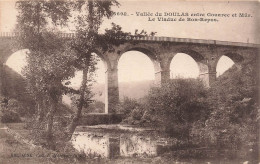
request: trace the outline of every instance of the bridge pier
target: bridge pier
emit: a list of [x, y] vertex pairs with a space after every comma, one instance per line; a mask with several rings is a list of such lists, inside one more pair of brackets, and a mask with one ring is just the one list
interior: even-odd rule
[[167, 57], [163, 57], [165, 58], [162, 58], [162, 61], [154, 60], [153, 61], [155, 73], [155, 82], [157, 85], [161, 85], [165, 83], [169, 80], [170, 80], [170, 62], [171, 62]]
[[199, 76], [200, 80], [201, 79], [206, 87], [210, 87], [212, 83], [216, 80], [216, 72], [208, 72], [204, 73], [200, 73]]
[[208, 60], [204, 61], [198, 62], [197, 63], [199, 67], [199, 70], [200, 74], [199, 75], [199, 79], [201, 79], [206, 87], [210, 87], [210, 86], [216, 79], [216, 66], [211, 66], [213, 65], [211, 62], [210, 64]]
[[116, 69], [107, 69], [106, 74], [106, 86], [105, 103], [105, 113], [110, 114], [115, 113], [115, 109], [117, 105], [119, 102], [119, 95], [118, 78], [118, 70]]
[[162, 70], [155, 72], [155, 80], [156, 84], [161, 85], [167, 82], [170, 78], [170, 70]]
[[105, 113], [108, 114], [115, 114], [116, 112], [116, 108], [119, 102], [119, 95], [118, 76], [118, 66], [119, 54], [114, 52], [107, 52], [103, 54], [103, 60], [105, 64], [106, 71], [105, 73], [106, 77], [105, 86]]

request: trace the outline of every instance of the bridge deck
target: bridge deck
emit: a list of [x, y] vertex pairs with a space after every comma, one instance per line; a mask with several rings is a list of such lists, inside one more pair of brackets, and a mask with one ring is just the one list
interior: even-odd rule
[[[148, 41], [168, 42], [189, 43], [208, 44], [215, 45], [223, 45], [230, 46], [247, 47], [260, 47], [260, 44], [251, 43], [235, 42], [224, 41], [212, 40], [199, 39], [183, 38], [168, 37], [160, 36], [146, 36], [144, 37], [129, 37], [125, 39], [129, 40], [133, 40]], [[10, 38], [14, 37], [18, 35], [18, 33], [8, 32], [0, 32], [0, 38]], [[60, 33], [61, 36], [65, 38], [73, 38], [75, 37], [75, 33]]]

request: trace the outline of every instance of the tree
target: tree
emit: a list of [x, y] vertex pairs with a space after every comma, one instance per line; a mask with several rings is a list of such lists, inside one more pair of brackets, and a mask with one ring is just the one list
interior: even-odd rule
[[[69, 138], [70, 138], [76, 127], [81, 115], [83, 106], [87, 107], [91, 96], [88, 84], [95, 69], [95, 65], [96, 61], [93, 55], [94, 49], [99, 45], [98, 36], [98, 30], [102, 22], [103, 17], [110, 18], [113, 14], [111, 10], [111, 5], [119, 5], [115, 0], [103, 1], [96, 1], [92, 0], [86, 1], [47, 1], [49, 0], [35, 1], [31, 0], [29, 1], [21, 1], [17, 2], [17, 6], [19, 13], [16, 31], [19, 33], [18, 42], [21, 48], [29, 48], [30, 52], [27, 57], [28, 61], [28, 65], [24, 71], [24, 73], [29, 83], [29, 89], [39, 107], [38, 115], [40, 121], [47, 116], [47, 129], [46, 127], [47, 136], [51, 137], [52, 133], [53, 121], [54, 115], [57, 109], [57, 106], [62, 94], [69, 92], [75, 92], [80, 94], [79, 98], [77, 101], [77, 110], [76, 114], [67, 130]], [[78, 13], [75, 24], [76, 28], [76, 36], [73, 40], [69, 41], [58, 35], [59, 29], [67, 24], [72, 12]], [[83, 70], [83, 79], [79, 92], [73, 90], [62, 85], [62, 81], [67, 80], [71, 77], [73, 77], [76, 70]]]
[[52, 136], [52, 131], [54, 114], [57, 109], [57, 105], [62, 94], [67, 90], [60, 82], [73, 76], [75, 70], [71, 63], [75, 58], [76, 56], [74, 52], [68, 48], [68, 43], [59, 35], [57, 35], [58, 29], [57, 27], [65, 25], [69, 18], [70, 14], [69, 12], [71, 4], [65, 1], [31, 1], [17, 1], [17, 8], [19, 12], [16, 29], [19, 34], [17, 41], [20, 49], [28, 48], [30, 52], [27, 57], [28, 65], [24, 70], [24, 74], [28, 82], [28, 88], [37, 103], [38, 109], [39, 120], [42, 120], [44, 115], [46, 115], [46, 134], [50, 139]]
[[71, 124], [68, 129], [68, 132], [71, 136], [76, 127], [81, 116], [83, 107], [88, 105], [88, 100], [86, 98], [89, 92], [87, 89], [88, 77], [88, 72], [94, 72], [95, 68], [95, 62], [96, 64], [95, 58], [93, 54], [96, 48], [100, 43], [98, 40], [98, 31], [104, 17], [111, 18], [113, 14], [111, 10], [111, 5], [119, 5], [118, 1], [113, 0], [105, 1], [91, 0], [86, 1], [76, 1], [74, 8], [81, 14], [77, 17], [76, 32], [76, 36], [74, 44], [72, 46], [79, 56], [76, 62], [79, 69], [83, 69], [83, 78], [82, 83], [80, 89], [80, 96], [77, 107], [77, 111], [76, 115], [73, 119]]

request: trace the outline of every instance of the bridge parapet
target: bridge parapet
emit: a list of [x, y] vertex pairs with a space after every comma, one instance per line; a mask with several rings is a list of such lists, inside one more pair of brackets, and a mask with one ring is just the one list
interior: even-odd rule
[[[0, 32], [0, 38], [13, 38], [19, 36], [19, 33], [13, 32]], [[59, 35], [63, 38], [74, 38], [75, 37], [75, 33], [58, 33], [58, 35]]]
[[169, 37], [153, 36], [146, 36], [142, 37], [134, 36], [133, 37], [129, 37], [125, 38], [128, 40], [132, 40], [149, 41], [168, 42], [188, 43], [206, 44], [215, 45], [235, 46], [244, 47], [259, 47], [259, 44], [250, 43], [236, 42], [223, 41], [211, 40], [200, 39], [182, 38]]
[[0, 32], [0, 38], [7, 38], [16, 37], [18, 34], [19, 33], [11, 32]]
[[[167, 42], [186, 43], [204, 44], [213, 45], [222, 45], [226, 46], [245, 47], [252, 47], [259, 48], [260, 46], [260, 44], [251, 43], [235, 42], [226, 41], [210, 40], [200, 39], [182, 38], [169, 37], [159, 36], [129, 36], [125, 38], [120, 38], [123, 39], [127, 40], [132, 41], [130, 40], [139, 41], [148, 41], [163, 42]], [[19, 33], [11, 32], [0, 32], [0, 38], [10, 38], [15, 37], [19, 35]], [[58, 33], [61, 37], [66, 38], [75, 38], [75, 33]]]

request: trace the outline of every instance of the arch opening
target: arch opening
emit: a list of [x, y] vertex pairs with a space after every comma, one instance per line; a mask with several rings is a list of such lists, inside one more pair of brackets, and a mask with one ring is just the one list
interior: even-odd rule
[[148, 55], [142, 52], [134, 50], [131, 50], [126, 52], [122, 54], [118, 62], [118, 70], [119, 92], [119, 96], [121, 100], [124, 97], [134, 98], [137, 99], [141, 98], [147, 94], [150, 88], [150, 85], [154, 83], [155, 75], [153, 61]]
[[235, 63], [231, 58], [225, 55], [224, 55], [218, 60], [216, 68], [217, 75], [216, 76], [218, 77], [224, 73], [234, 65]]
[[21, 75], [22, 75], [22, 70], [27, 64], [26, 57], [29, 52], [29, 50], [27, 49], [21, 49], [23, 50], [19, 50], [10, 55], [4, 64], [5, 65], [7, 66], [17, 73]]
[[185, 53], [177, 53], [173, 58], [171, 61], [170, 68], [170, 77], [171, 79], [182, 78], [198, 78], [200, 73], [200, 71], [199, 67], [197, 63], [194, 59], [194, 58], [189, 55]]

